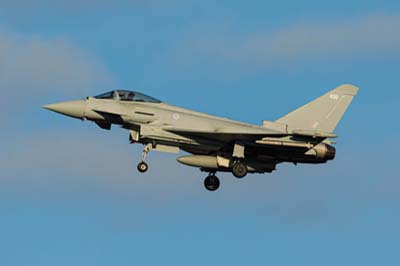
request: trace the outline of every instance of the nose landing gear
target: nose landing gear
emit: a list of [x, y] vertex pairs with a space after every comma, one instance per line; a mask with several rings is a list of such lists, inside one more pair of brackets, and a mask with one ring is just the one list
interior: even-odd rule
[[138, 164], [137, 168], [140, 173], [144, 173], [148, 171], [149, 168], [146, 162], [145, 161], [148, 154], [151, 148], [151, 145], [153, 144], [147, 144], [144, 149], [142, 155], [142, 161]]
[[144, 173], [148, 171], [148, 165], [144, 162], [140, 162], [137, 167], [137, 168], [140, 173]]

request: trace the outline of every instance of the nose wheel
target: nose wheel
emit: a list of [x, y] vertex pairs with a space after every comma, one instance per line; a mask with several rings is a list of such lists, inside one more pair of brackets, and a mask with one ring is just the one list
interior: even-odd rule
[[138, 164], [137, 168], [140, 173], [144, 173], [148, 171], [149, 168], [146, 162], [145, 161], [147, 156], [151, 149], [151, 144], [147, 144], [144, 149], [142, 155], [142, 161]]
[[215, 191], [219, 189], [220, 185], [220, 181], [218, 177], [213, 174], [211, 174], [205, 179], [204, 184], [205, 188], [209, 191]]
[[144, 162], [140, 162], [137, 167], [137, 168], [140, 173], [144, 173], [148, 171], [148, 165]]

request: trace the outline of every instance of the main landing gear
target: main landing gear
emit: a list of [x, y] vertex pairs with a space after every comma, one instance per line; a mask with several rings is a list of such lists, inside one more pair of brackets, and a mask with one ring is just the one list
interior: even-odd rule
[[237, 178], [244, 178], [247, 174], [248, 172], [247, 165], [243, 163], [245, 156], [245, 147], [244, 145], [239, 143], [235, 143], [232, 158], [233, 156], [234, 161], [232, 171], [233, 175]]
[[[218, 190], [220, 186], [220, 182], [219, 178], [215, 175], [215, 172], [211, 172], [209, 176], [205, 179], [204, 184], [205, 188], [209, 191], [214, 191]], [[235, 177], [240, 179], [245, 177], [248, 173], [248, 170], [247, 165], [240, 160], [239, 160], [234, 163], [232, 170], [232, 172]]]
[[137, 168], [140, 173], [144, 173], [147, 172], [149, 168], [146, 162], [145, 161], [148, 154], [151, 148], [151, 144], [147, 144], [144, 149], [142, 155], [142, 161], [138, 164]]
[[235, 177], [240, 179], [245, 177], [246, 176], [248, 172], [247, 167], [243, 162], [239, 161], [237, 161], [233, 166], [232, 172]]
[[216, 173], [210, 173], [210, 175], [205, 179], [204, 184], [205, 188], [209, 191], [217, 191], [220, 186], [220, 182], [219, 178], [214, 174]]

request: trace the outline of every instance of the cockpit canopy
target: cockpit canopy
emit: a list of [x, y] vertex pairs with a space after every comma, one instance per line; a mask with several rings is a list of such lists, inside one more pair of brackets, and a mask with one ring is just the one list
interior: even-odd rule
[[141, 93], [132, 91], [124, 90], [114, 90], [116, 91], [111, 91], [94, 97], [94, 98], [99, 99], [110, 99], [124, 101], [144, 102], [153, 103], [160, 103], [162, 102], [152, 97], [145, 95]]

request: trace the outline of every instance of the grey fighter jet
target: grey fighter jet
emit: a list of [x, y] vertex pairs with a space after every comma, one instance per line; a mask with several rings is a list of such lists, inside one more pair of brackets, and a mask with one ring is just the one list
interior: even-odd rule
[[262, 125], [254, 125], [214, 116], [177, 107], [137, 92], [125, 90], [115, 90], [93, 97], [88, 97], [84, 100], [71, 101], [47, 105], [43, 108], [74, 118], [93, 121], [102, 129], [110, 130], [113, 125], [119, 125], [130, 132], [130, 142], [144, 144], [142, 159], [138, 166], [138, 171], [142, 173], [147, 172], [146, 156], [151, 150], [172, 153], [178, 153], [182, 150], [190, 154], [176, 159], [181, 163], [189, 166], [196, 167], [209, 174], [203, 183], [208, 191], [216, 191], [221, 184], [215, 173], [220, 172], [232, 172], [235, 177], [242, 178], [249, 173], [272, 173], [278, 164], [286, 162], [295, 163], [318, 164], [325, 163], [335, 158], [336, 152], [333, 139], [337, 137], [333, 132], [355, 96], [359, 89], [351, 85], [343, 85], [275, 121], [263, 121]]

